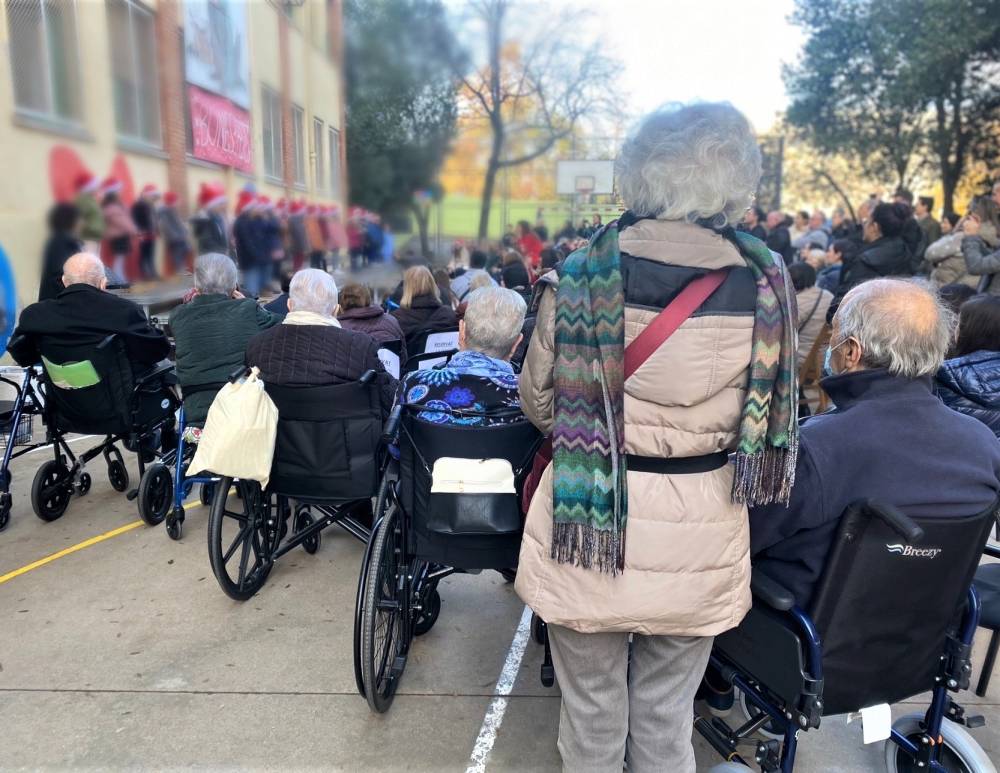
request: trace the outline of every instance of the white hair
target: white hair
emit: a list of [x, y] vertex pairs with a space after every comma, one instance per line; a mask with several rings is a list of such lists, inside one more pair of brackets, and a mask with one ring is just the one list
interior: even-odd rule
[[637, 129], [625, 143], [616, 161], [616, 174], [620, 192], [626, 206], [637, 215], [667, 220], [708, 220], [717, 227], [738, 223], [752, 203], [761, 175], [761, 155], [753, 129], [744, 115], [727, 103], [695, 103], [687, 106], [668, 105], [645, 117]]
[[912, 378], [935, 374], [941, 366], [954, 340], [957, 326], [957, 316], [943, 304], [932, 286], [927, 281], [882, 278], [862, 283], [850, 291], [839, 306], [835, 319], [839, 329], [839, 341], [855, 338], [862, 350], [861, 364], [868, 369], [885, 368], [893, 375]]
[[231, 258], [220, 253], [207, 253], [198, 257], [195, 263], [194, 284], [200, 294], [220, 294], [228, 296], [236, 289], [238, 278], [236, 265]]
[[105, 277], [104, 265], [99, 257], [91, 253], [77, 253], [66, 260], [63, 267], [63, 281], [66, 286], [73, 284], [84, 284], [100, 288]]
[[465, 345], [467, 349], [480, 352], [494, 358], [503, 359], [508, 357], [521, 333], [526, 312], [526, 303], [522, 296], [514, 291], [494, 286], [488, 286], [472, 291], [467, 298], [467, 307], [463, 318], [465, 330]]
[[310, 311], [327, 316], [331, 316], [338, 303], [339, 298], [338, 289], [332, 277], [324, 271], [317, 269], [304, 269], [296, 272], [290, 283], [289, 290], [289, 298], [292, 302], [295, 310]]

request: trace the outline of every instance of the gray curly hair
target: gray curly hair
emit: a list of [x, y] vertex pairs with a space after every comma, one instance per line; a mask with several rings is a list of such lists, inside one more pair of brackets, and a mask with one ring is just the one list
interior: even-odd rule
[[624, 145], [616, 161], [616, 174], [621, 195], [627, 207], [637, 215], [667, 220], [709, 220], [717, 227], [738, 223], [752, 203], [761, 175], [761, 155], [753, 129], [744, 115], [727, 103], [696, 103], [684, 106], [675, 104], [665, 106], [645, 117]]

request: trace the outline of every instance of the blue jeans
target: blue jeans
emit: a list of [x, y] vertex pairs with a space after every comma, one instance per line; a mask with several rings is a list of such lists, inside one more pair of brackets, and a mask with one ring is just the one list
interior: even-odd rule
[[242, 281], [243, 289], [248, 297], [256, 298], [260, 295], [260, 291], [268, 280], [270, 272], [270, 266], [254, 266], [242, 270]]

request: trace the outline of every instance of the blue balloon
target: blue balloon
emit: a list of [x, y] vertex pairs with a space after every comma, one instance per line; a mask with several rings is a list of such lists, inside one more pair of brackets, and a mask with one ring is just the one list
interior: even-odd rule
[[0, 245], [0, 352], [5, 352], [10, 338], [15, 326], [17, 307], [17, 294], [12, 267], [5, 251]]

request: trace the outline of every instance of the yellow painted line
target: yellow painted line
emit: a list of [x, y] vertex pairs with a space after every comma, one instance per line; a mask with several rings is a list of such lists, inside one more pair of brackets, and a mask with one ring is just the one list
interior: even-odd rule
[[[138, 520], [89, 539], [40, 559], [0, 576], [0, 585], [17, 577], [61, 558], [145, 525], [144, 521]], [[195, 505], [201, 506], [200, 500], [184, 504], [184, 510]]]

